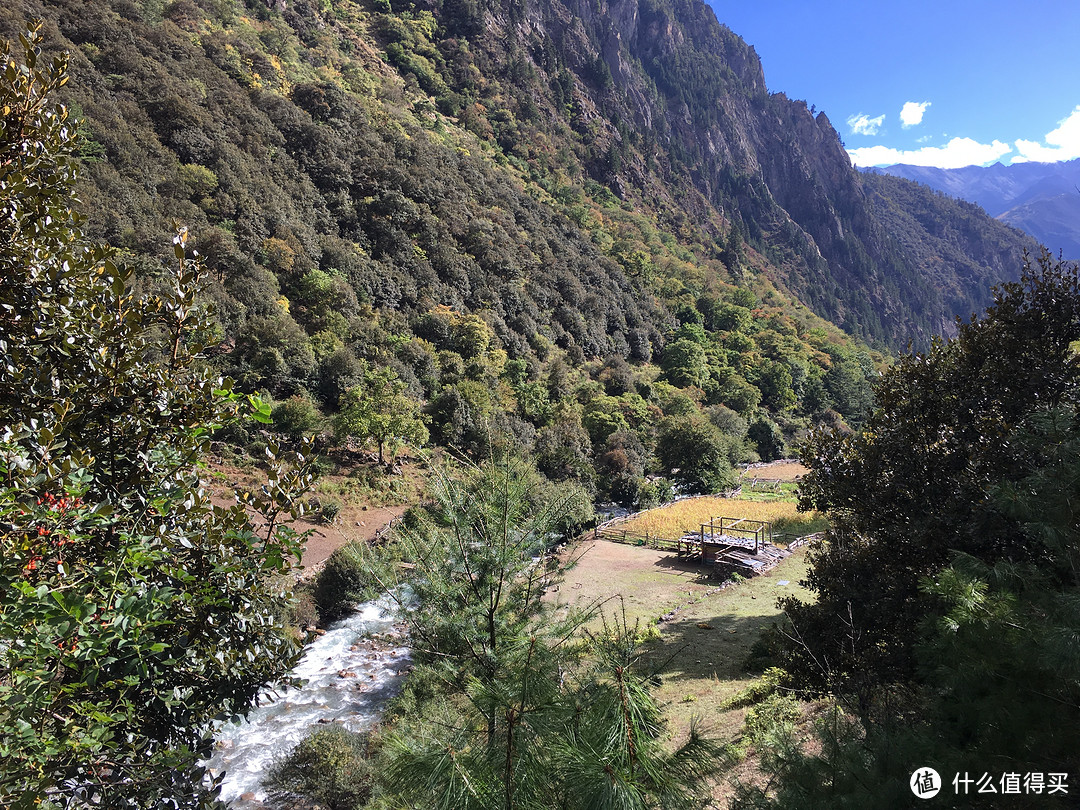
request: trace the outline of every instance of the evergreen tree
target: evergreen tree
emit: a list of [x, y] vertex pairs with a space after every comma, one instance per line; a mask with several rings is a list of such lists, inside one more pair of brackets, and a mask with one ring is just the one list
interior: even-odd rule
[[665, 751], [658, 708], [649, 691], [649, 673], [641, 670], [636, 651], [637, 629], [617, 620], [592, 633], [583, 630], [583, 615], [556, 622], [541, 595], [556, 571], [547, 552], [552, 524], [569, 504], [530, 505], [529, 477], [518, 462], [488, 463], [461, 480], [442, 478], [432, 520], [408, 533], [402, 542], [415, 567], [410, 585], [416, 602], [407, 609], [418, 661], [414, 682], [443, 685], [410, 715], [400, 719], [387, 748], [386, 789], [409, 807], [454, 810], [506, 808], [674, 808], [693, 806], [716, 749], [695, 730], [676, 752]]
[[[956, 550], [994, 566], [998, 561], [1027, 562], [1043, 556], [1043, 549], [1029, 540], [1018, 521], [1002, 509], [995, 494], [1001, 486], [1014, 486], [1027, 468], [1041, 463], [1037, 452], [1033, 460], [1014, 432], [1022, 423], [1059, 406], [1075, 409], [1080, 401], [1080, 365], [1070, 343], [1080, 337], [1080, 303], [1076, 268], [1059, 264], [1044, 254], [1036, 264], [1026, 266], [1022, 282], [1002, 286], [984, 318], [962, 325], [955, 340], [937, 343], [928, 354], [905, 357], [879, 382], [874, 411], [859, 434], [820, 430], [807, 443], [802, 456], [812, 471], [802, 481], [801, 506], [829, 512], [833, 527], [826, 545], [813, 556], [810, 583], [818, 598], [813, 605], [790, 601], [786, 608], [801, 632], [819, 640], [818, 663], [827, 660], [831, 688], [842, 682], [872, 684], [910, 678], [913, 672], [912, 647], [923, 619], [933, 611], [933, 601], [919, 598], [920, 578], [937, 575]], [[826, 674], [795, 648], [792, 664], [812, 682]]]
[[[937, 343], [929, 353], [904, 359], [881, 379], [875, 410], [861, 435], [815, 435], [803, 457], [813, 470], [804, 480], [804, 504], [828, 510], [833, 523], [823, 548], [813, 553], [807, 583], [818, 597], [813, 605], [787, 598], [786, 666], [804, 686], [833, 693], [839, 705], [818, 725], [819, 749], [811, 755], [789, 733], [762, 760], [775, 792], [743, 786], [736, 808], [893, 807], [916, 802], [907, 784], [915, 768], [931, 764], [943, 775], [954, 806], [985, 805], [975, 787], [949, 784], [951, 774], [991, 777], [997, 807], [1071, 806], [1069, 792], [1033, 793], [1019, 783], [1029, 775], [1069, 777], [1080, 767], [1080, 462], [1080, 273], [1044, 253], [1017, 284], [1002, 285], [985, 317], [962, 326], [956, 340]], [[1014, 773], [1018, 792], [1006, 797], [1001, 781]]]

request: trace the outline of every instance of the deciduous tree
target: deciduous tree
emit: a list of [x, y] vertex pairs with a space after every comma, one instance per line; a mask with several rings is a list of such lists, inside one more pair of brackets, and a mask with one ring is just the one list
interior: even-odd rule
[[660, 425], [656, 452], [666, 473], [692, 493], [713, 493], [725, 491], [733, 486], [735, 479], [729, 456], [734, 448], [734, 441], [724, 435], [711, 423], [699, 416], [667, 417]]
[[354, 437], [362, 442], [373, 441], [377, 444], [379, 463], [385, 463], [384, 448], [389, 443], [394, 454], [400, 442], [421, 446], [428, 440], [428, 432], [420, 412], [419, 404], [405, 393], [407, 387], [390, 368], [372, 367], [363, 361], [359, 361], [358, 384], [342, 395], [339, 414], [336, 421], [336, 431], [340, 437]]

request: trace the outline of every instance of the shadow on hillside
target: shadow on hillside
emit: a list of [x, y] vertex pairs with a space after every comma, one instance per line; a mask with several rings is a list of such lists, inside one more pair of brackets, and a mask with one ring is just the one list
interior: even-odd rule
[[703, 678], [725, 680], [751, 677], [757, 673], [745, 667], [752, 648], [759, 639], [764, 629], [780, 619], [778, 610], [775, 615], [742, 616], [731, 613], [720, 614], [707, 619], [689, 616], [660, 624], [661, 638], [647, 643], [643, 662], [647, 669], [656, 670], [665, 681], [698, 680]]
[[722, 579], [714, 575], [712, 568], [701, 563], [680, 558], [673, 553], [657, 560], [654, 565], [670, 573], [679, 574], [687, 581], [703, 585], [719, 585]]

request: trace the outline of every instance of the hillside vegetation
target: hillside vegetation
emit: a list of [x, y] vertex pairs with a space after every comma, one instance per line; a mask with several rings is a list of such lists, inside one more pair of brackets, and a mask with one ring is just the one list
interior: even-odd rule
[[[958, 228], [943, 205], [940, 224], [910, 220], [909, 200], [864, 188], [826, 119], [767, 89], [754, 53], [699, 3], [629, 2], [571, 10], [558, 2], [513, 5], [211, 0], [5, 3], [3, 29], [10, 38], [30, 15], [46, 20], [47, 50], [72, 52], [72, 79], [64, 93], [83, 124], [81, 193], [90, 236], [118, 247], [147, 290], [158, 286], [174, 223], [185, 224], [210, 273], [220, 340], [216, 363], [245, 389], [276, 400], [275, 426], [294, 435], [321, 430], [379, 445], [430, 441], [479, 457], [500, 442], [534, 454], [544, 474], [625, 502], [649, 502], [643, 476], [659, 475], [692, 490], [716, 489], [728, 481], [730, 462], [778, 455], [814, 423], [859, 423], [883, 358], [818, 317], [824, 316], [881, 349], [924, 342], [985, 299], [988, 279], [1008, 275], [1023, 242], [1006, 229], [990, 248], [980, 235], [995, 224], [975, 216]], [[412, 420], [373, 419], [410, 401]], [[348, 414], [341, 397], [358, 386], [381, 394], [353, 400]], [[907, 217], [894, 236], [883, 227]]]
[[[603, 4], [274, 0], [0, 1], [0, 27], [13, 39], [29, 14], [45, 21], [2, 58], [0, 136], [0, 351], [0, 798], [15, 807], [220, 807], [198, 764], [211, 748], [213, 722], [247, 709], [296, 657], [293, 604], [283, 589], [304, 540], [287, 523], [307, 506], [315, 445], [368, 479], [394, 475], [401, 448], [436, 444], [476, 463], [432, 462], [430, 495], [379, 548], [355, 547], [342, 560], [335, 608], [367, 588], [405, 586], [415, 668], [381, 729], [361, 736], [321, 727], [278, 767], [282, 803], [446, 808], [701, 808], [716, 799], [711, 780], [756, 748], [763, 780], [733, 786], [736, 807], [902, 806], [912, 761], [965, 769], [967, 755], [1053, 778], [1076, 768], [1078, 451], [1080, 287], [1075, 266], [1018, 259], [1025, 241], [979, 212], [892, 177], [859, 179], [826, 118], [768, 90], [754, 52], [694, 0], [618, 0]], [[737, 635], [683, 666], [694, 702], [719, 654], [780, 665], [723, 704], [725, 734], [749, 704], [741, 742], [666, 724], [671, 697], [653, 671], [672, 638], [594, 602], [568, 612], [545, 598], [562, 572], [552, 544], [588, 523], [598, 497], [643, 506], [683, 493], [730, 490], [736, 462], [781, 457], [802, 444], [801, 503], [831, 520], [800, 589], [756, 586], [688, 612], [674, 632]], [[229, 446], [267, 453], [259, 487], [224, 509], [206, 492], [207, 459]], [[818, 699], [820, 742], [803, 745], [798, 697]], [[1016, 275], [984, 317], [953, 324], [986, 299], [988, 280]], [[746, 600], [782, 595], [783, 618]], [[894, 361], [892, 350], [911, 341], [929, 349]], [[956, 339], [929, 341], [951, 325]]]

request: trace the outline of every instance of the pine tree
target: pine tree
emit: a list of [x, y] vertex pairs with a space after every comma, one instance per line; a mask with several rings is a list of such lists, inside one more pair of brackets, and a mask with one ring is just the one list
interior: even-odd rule
[[583, 626], [590, 613], [556, 620], [540, 596], [557, 571], [548, 550], [553, 522], [566, 505], [533, 506], [523, 465], [508, 461], [479, 467], [463, 480], [443, 477], [432, 521], [409, 532], [402, 542], [413, 565], [412, 591], [415, 602], [408, 612], [418, 663], [413, 679], [442, 684], [415, 712], [401, 719], [387, 747], [386, 788], [410, 807], [452, 810], [618, 808], [693, 807], [717, 749], [695, 730], [676, 752], [665, 751], [660, 714], [637, 654], [638, 630], [617, 617], [591, 633]]

